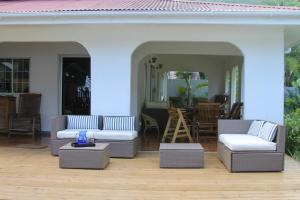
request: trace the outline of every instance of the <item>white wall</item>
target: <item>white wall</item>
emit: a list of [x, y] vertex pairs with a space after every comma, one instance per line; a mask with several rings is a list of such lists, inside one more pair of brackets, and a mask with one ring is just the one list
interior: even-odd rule
[[[91, 57], [92, 85], [91, 108], [92, 114], [129, 115], [137, 113], [135, 109], [137, 104], [138, 72], [133, 66], [137, 66], [139, 61], [131, 60], [131, 56], [139, 46], [147, 42], [152, 41], [162, 42], [163, 41], [173, 42], [178, 41], [194, 43], [197, 42], [227, 42], [233, 44], [238, 47], [231, 53], [240, 53], [236, 49], [240, 49], [244, 57], [244, 86], [243, 90], [245, 107], [244, 108], [244, 116], [246, 119], [255, 118], [270, 120], [283, 123], [284, 83], [284, 26], [279, 26], [227, 25], [159, 24], [112, 24], [66, 25], [30, 25], [0, 26], [1, 41], [75, 41], [80, 43], [87, 49]], [[141, 58], [145, 55], [158, 52], [137, 51], [137, 57]], [[227, 48], [221, 48], [217, 51], [222, 55], [227, 52]], [[176, 44], [171, 54], [176, 54], [176, 47], [182, 47], [182, 44]], [[206, 45], [205, 53], [211, 54], [210, 49], [210, 45]], [[164, 45], [161, 44], [159, 53], [163, 53]], [[197, 46], [193, 49], [189, 49], [197, 52]], [[187, 51], [186, 54], [193, 54]], [[196, 54], [203, 54], [200, 51]], [[113, 94], [118, 91], [118, 95]], [[271, 91], [269, 88], [275, 88]], [[119, 82], [115, 82], [116, 78]]]
[[85, 56], [89, 54], [86, 51], [82, 46], [77, 43], [70, 43], [72, 42], [64, 43], [39, 43], [0, 43], [0, 58], [30, 58], [30, 92], [42, 94], [41, 108], [42, 130], [45, 131], [50, 131], [50, 117], [53, 116], [58, 115], [61, 111], [59, 95], [60, 79], [61, 78], [60, 71], [60, 56], [65, 55], [72, 55]]

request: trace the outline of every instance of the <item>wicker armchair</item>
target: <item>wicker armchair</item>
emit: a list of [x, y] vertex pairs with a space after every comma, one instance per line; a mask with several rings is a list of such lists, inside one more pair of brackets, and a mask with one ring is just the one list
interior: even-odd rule
[[26, 94], [20, 94], [19, 98], [19, 102], [18, 113], [10, 116], [9, 121], [9, 131], [8, 135], [10, 138], [10, 135], [15, 134], [31, 134], [33, 139], [34, 139], [37, 131], [38, 133], [41, 129], [40, 109], [41, 99], [41, 94], [28, 93]]
[[142, 118], [144, 122], [144, 126], [143, 135], [144, 139], [146, 136], [146, 132], [151, 129], [153, 129], [157, 131], [157, 137], [159, 140], [160, 134], [159, 125], [157, 121], [157, 120], [151, 117], [150, 116], [143, 113], [142, 114], [141, 113], [142, 117]]

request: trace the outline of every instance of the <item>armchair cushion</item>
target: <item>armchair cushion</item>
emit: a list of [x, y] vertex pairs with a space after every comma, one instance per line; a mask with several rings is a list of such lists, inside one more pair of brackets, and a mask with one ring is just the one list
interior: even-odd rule
[[124, 130], [129, 131], [134, 131], [135, 129], [134, 123], [135, 121], [135, 117], [133, 116], [116, 116], [118, 117], [112, 116], [105, 116], [103, 119], [103, 130], [116, 130], [120, 131]]
[[258, 136], [259, 133], [262, 128], [263, 124], [264, 126], [264, 121], [262, 121], [254, 120], [251, 124], [249, 129], [247, 133], [247, 134], [255, 136]]
[[226, 146], [231, 150], [234, 151], [276, 151], [276, 143], [270, 142], [256, 136], [254, 136], [247, 134], [222, 134], [220, 135], [219, 136], [219, 142], [223, 143]]
[[67, 118], [67, 129], [98, 129], [99, 127], [98, 121], [99, 122], [98, 116], [92, 116], [68, 115]]
[[265, 122], [258, 135], [258, 137], [259, 137], [267, 141], [273, 141], [276, 135], [277, 129], [277, 124], [272, 123], [268, 122]]

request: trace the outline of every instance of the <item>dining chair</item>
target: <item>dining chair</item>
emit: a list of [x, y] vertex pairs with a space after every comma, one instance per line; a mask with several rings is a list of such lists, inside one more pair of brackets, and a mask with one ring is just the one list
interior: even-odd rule
[[219, 119], [220, 115], [220, 103], [198, 103], [196, 107], [196, 119], [197, 133], [197, 141], [200, 133], [216, 133], [217, 131], [217, 120]]
[[189, 129], [187, 124], [182, 110], [178, 108], [169, 108], [168, 110], [169, 114], [169, 118], [166, 126], [162, 140], [162, 142], [165, 142], [168, 137], [170, 139], [172, 143], [175, 143], [177, 138], [187, 138], [192, 144], [193, 140], [190, 133], [190, 129]]

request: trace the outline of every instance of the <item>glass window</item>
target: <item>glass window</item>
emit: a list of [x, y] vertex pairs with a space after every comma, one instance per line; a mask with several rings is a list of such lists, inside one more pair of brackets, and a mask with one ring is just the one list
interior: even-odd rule
[[30, 63], [29, 59], [0, 59], [0, 93], [25, 93], [29, 92], [29, 63]]

